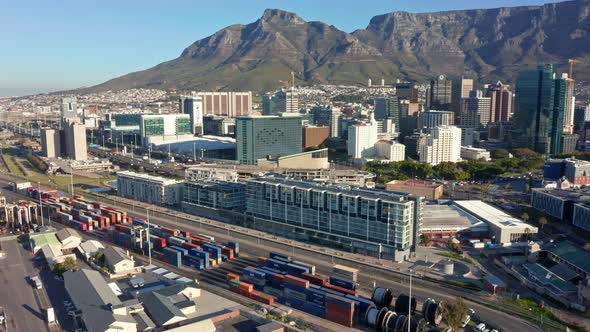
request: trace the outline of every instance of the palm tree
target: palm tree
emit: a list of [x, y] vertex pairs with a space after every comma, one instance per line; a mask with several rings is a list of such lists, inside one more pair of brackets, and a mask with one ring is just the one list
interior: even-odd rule
[[521, 216], [522, 219], [526, 222], [528, 221], [530, 217], [529, 217], [528, 213], [524, 212]]
[[541, 227], [542, 230], [544, 227], [548, 222], [547, 218], [543, 217], [540, 217], [538, 221]]

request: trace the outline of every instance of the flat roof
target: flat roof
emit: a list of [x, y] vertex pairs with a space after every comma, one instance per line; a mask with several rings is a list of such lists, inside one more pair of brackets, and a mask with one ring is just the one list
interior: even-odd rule
[[534, 188], [533, 192], [541, 193], [544, 194], [567, 201], [572, 201], [581, 205], [585, 206], [590, 207], [590, 189], [586, 188], [582, 189], [560, 189], [538, 188]]
[[461, 230], [469, 228], [479, 228], [483, 231], [487, 231], [488, 227], [486, 223], [467, 212], [453, 205], [424, 205], [422, 208], [422, 219], [421, 230], [435, 229], [446, 229]]
[[144, 173], [139, 173], [128, 171], [119, 171], [121, 172], [117, 172], [117, 176], [122, 175], [120, 176], [148, 180], [154, 182], [159, 182], [163, 184], [174, 184], [181, 183], [182, 181], [166, 178], [159, 176], [155, 176]]
[[581, 248], [576, 246], [572, 243], [568, 241], [563, 241], [565, 242], [549, 243], [541, 248], [557, 256], [571, 264], [574, 265], [589, 274], [590, 274], [590, 254]]
[[443, 185], [439, 183], [432, 181], [419, 180], [413, 179], [409, 179], [411, 180], [393, 180], [385, 184], [387, 185], [391, 184], [392, 185], [400, 185], [411, 186], [434, 189], [435, 188], [442, 187]]
[[522, 228], [526, 227], [530, 229], [531, 233], [535, 233], [538, 231], [537, 227], [528, 224], [521, 220], [511, 216], [507, 213], [479, 200], [468, 200], [466, 201], [455, 201], [454, 204], [473, 215], [492, 225], [502, 229], [517, 228]]

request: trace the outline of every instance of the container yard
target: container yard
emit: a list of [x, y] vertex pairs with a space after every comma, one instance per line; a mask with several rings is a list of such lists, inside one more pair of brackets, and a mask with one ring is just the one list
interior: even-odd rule
[[62, 196], [60, 192], [36, 187], [31, 187], [26, 190], [30, 198], [40, 200], [45, 217], [83, 232], [92, 232], [105, 240], [143, 255], [150, 255], [154, 258], [178, 267], [185, 266], [200, 270], [212, 268], [234, 259], [240, 255], [239, 242], [229, 241], [225, 243], [214, 242], [214, 237], [204, 234], [192, 234], [188, 231], [159, 226], [142, 219], [129, 217], [126, 211], [97, 202], [86, 199], [81, 195], [75, 195], [71, 198]]

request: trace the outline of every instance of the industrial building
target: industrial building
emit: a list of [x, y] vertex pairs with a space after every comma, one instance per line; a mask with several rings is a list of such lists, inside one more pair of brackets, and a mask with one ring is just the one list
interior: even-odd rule
[[565, 222], [570, 222], [575, 226], [590, 232], [590, 190], [586, 189], [555, 189], [533, 188], [531, 198], [531, 204], [533, 208], [546, 212], [550, 216], [554, 217]]
[[44, 157], [51, 158], [65, 157], [69, 159], [81, 161], [88, 159], [87, 153], [86, 130], [86, 125], [76, 122], [76, 118], [68, 118], [63, 123], [63, 129], [59, 130], [50, 128], [42, 128], [40, 133], [41, 139], [42, 154]]
[[117, 191], [119, 196], [151, 204], [164, 205], [175, 205], [180, 202], [182, 186], [181, 185], [182, 181], [174, 180], [152, 175], [136, 173], [128, 171], [117, 172]]
[[420, 197], [424, 197], [426, 200], [433, 201], [437, 200], [441, 198], [443, 194], [443, 186], [442, 184], [430, 181], [412, 179], [410, 180], [393, 180], [385, 184], [386, 191], [404, 192], [416, 196]]
[[59, 130], [48, 128], [41, 128], [41, 135], [42, 156], [49, 158], [56, 158], [61, 156], [60, 135]]
[[333, 247], [338, 247], [360, 253], [401, 261], [408, 258], [415, 245], [420, 224], [422, 199], [405, 194], [343, 186], [329, 185], [313, 182], [271, 177], [262, 178], [249, 180], [246, 186], [246, 214], [254, 221], [254, 226], [265, 231]]
[[193, 131], [194, 127], [191, 119], [191, 115], [187, 114], [155, 114], [151, 115], [141, 115], [140, 120], [140, 134], [142, 143], [144, 146], [148, 146], [152, 144], [159, 145], [157, 144], [168, 143], [191, 139], [194, 135]]
[[469, 238], [482, 237], [488, 236], [490, 228], [485, 222], [467, 212], [455, 204], [445, 205], [440, 205], [428, 204], [423, 206], [422, 221], [420, 229], [422, 234], [429, 234], [431, 241], [438, 242], [447, 243], [450, 238], [460, 236], [464, 236]]

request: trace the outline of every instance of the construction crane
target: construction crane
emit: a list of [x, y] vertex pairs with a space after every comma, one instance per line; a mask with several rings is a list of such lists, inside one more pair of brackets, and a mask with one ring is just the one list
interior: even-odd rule
[[571, 79], [573, 79], [573, 65], [579, 63], [580, 63], [580, 61], [575, 59], [568, 59], [569, 69], [569, 76], [567, 76]]

